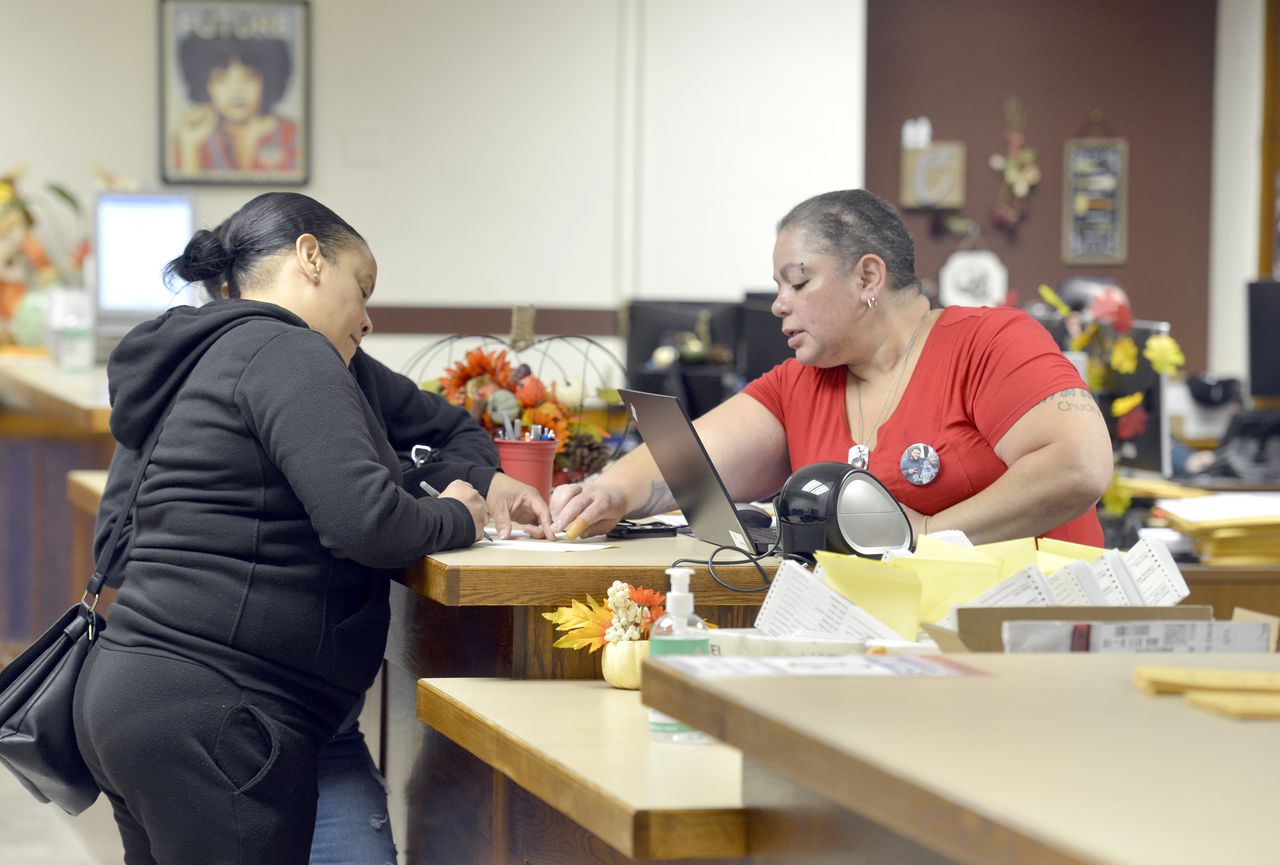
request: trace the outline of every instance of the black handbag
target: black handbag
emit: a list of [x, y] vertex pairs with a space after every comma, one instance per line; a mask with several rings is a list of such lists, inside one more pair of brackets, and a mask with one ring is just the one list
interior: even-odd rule
[[149, 442], [123, 508], [118, 513], [108, 546], [102, 551], [84, 596], [15, 660], [0, 671], [0, 760], [40, 802], [53, 802], [69, 814], [78, 815], [97, 799], [100, 790], [80, 754], [74, 731], [72, 707], [77, 678], [93, 642], [106, 623], [95, 611], [99, 594], [115, 554], [126, 515], [130, 512], [158, 435], [158, 429]]

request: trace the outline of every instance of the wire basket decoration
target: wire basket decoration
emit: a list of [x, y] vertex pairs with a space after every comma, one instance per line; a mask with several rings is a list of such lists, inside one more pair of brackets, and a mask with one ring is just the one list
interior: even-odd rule
[[598, 471], [622, 452], [628, 429], [615, 436], [610, 431], [616, 419], [626, 421], [615, 388], [628, 386], [625, 366], [606, 346], [588, 336], [562, 335], [511, 340], [491, 334], [456, 334], [434, 341], [415, 352], [400, 370], [425, 389], [439, 392], [452, 403], [465, 407], [479, 422], [498, 437], [554, 434], [557, 442], [556, 483], [574, 482]]

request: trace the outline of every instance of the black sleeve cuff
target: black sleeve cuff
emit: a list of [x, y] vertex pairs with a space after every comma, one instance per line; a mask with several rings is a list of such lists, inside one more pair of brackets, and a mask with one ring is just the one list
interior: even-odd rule
[[454, 480], [464, 480], [471, 484], [482, 497], [487, 497], [488, 490], [494, 474], [501, 470], [495, 467], [453, 462], [434, 462], [404, 471], [403, 487], [415, 497], [421, 497], [428, 494], [419, 485], [424, 481], [440, 493]]

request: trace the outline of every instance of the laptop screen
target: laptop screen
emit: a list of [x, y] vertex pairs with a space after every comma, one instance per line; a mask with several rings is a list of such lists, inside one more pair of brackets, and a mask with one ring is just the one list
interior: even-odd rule
[[697, 538], [704, 541], [751, 551], [754, 547], [738, 516], [732, 500], [714, 467], [686, 412], [675, 397], [620, 389], [620, 395], [671, 492]]

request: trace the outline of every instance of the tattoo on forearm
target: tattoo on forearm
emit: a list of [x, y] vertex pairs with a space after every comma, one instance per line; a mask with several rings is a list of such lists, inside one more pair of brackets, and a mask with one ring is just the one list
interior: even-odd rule
[[1079, 388], [1069, 388], [1045, 398], [1040, 404], [1055, 401], [1060, 412], [1081, 412], [1097, 414], [1098, 408], [1089, 389]]
[[675, 503], [666, 484], [658, 481], [652, 481], [649, 494], [645, 501], [626, 515], [628, 518], [649, 516], [656, 513], [660, 513], [673, 508]]

